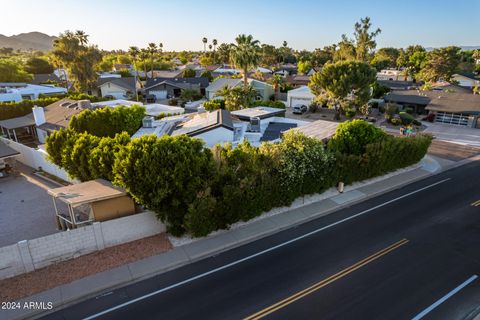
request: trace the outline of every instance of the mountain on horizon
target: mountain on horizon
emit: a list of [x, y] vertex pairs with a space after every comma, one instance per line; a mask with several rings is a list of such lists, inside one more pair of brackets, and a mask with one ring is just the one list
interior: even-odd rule
[[22, 33], [17, 35], [7, 36], [0, 34], [0, 48], [5, 47], [9, 47], [15, 50], [35, 50], [46, 51], [51, 50], [53, 46], [53, 42], [57, 37], [48, 35], [40, 32], [34, 32]]

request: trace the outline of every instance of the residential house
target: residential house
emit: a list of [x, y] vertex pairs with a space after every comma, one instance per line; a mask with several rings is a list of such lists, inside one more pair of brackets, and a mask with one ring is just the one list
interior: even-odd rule
[[282, 133], [292, 128], [307, 124], [308, 122], [283, 117], [285, 110], [267, 107], [257, 107], [230, 112], [226, 110], [217, 110], [209, 112], [201, 112], [164, 118], [160, 120], [153, 120], [153, 118], [145, 119], [143, 126], [131, 138], [137, 138], [149, 134], [153, 134], [159, 137], [166, 135], [170, 135], [174, 136], [183, 134], [202, 139], [207, 147], [212, 147], [217, 144], [231, 143], [234, 147], [243, 140], [247, 140], [253, 145], [259, 146], [262, 141], [278, 141], [281, 137]]
[[455, 91], [448, 85], [444, 90], [431, 90], [425, 91], [411, 90], [395, 91], [388, 94], [384, 97], [384, 101], [398, 104], [403, 108], [410, 107], [414, 109], [416, 113], [420, 114], [435, 113], [435, 122], [466, 127], [476, 128], [480, 128], [480, 95], [473, 94], [467, 90], [458, 89]]
[[419, 84], [415, 82], [411, 81], [405, 81], [401, 80], [397, 81], [393, 80], [377, 80], [378, 84], [385, 86], [386, 86], [391, 90], [413, 90], [417, 88], [418, 88]]
[[465, 87], [468, 88], [473, 88], [477, 86], [480, 87], [480, 77], [478, 77], [473, 73], [463, 73], [459, 74], [454, 74], [453, 76], [453, 80], [457, 82], [459, 86]]
[[125, 106], [129, 107], [134, 105], [138, 105], [142, 106], [144, 104], [141, 102], [137, 101], [133, 101], [121, 99], [116, 99], [114, 100], [110, 100], [98, 102], [90, 103], [90, 108], [94, 109], [99, 108], [106, 108], [104, 107], [115, 108], [121, 106]]
[[97, 81], [97, 91], [94, 93], [98, 96], [103, 97], [112, 97], [118, 99], [127, 99], [135, 96], [135, 92], [140, 89], [140, 83], [135, 81], [135, 77], [129, 77], [125, 78], [99, 78]]
[[145, 87], [145, 92], [147, 99], [156, 101], [169, 98], [178, 97], [181, 95], [182, 90], [186, 90], [186, 89], [199, 91], [201, 95], [206, 95], [206, 89], [209, 85], [209, 81], [208, 78], [203, 77], [185, 78], [180, 78], [153, 78], [147, 79]]
[[31, 84], [39, 85], [46, 84], [58, 84], [62, 83], [63, 79], [62, 81], [58, 76], [53, 73], [49, 74], [35, 74], [33, 75], [33, 79], [31, 82]]
[[292, 107], [304, 105], [308, 106], [314, 101], [315, 95], [313, 94], [308, 86], [301, 86], [301, 87], [291, 90], [290, 89], [287, 93], [287, 105], [288, 107]]
[[113, 71], [117, 72], [123, 70], [128, 70], [129, 72], [133, 72], [134, 70], [133, 65], [131, 64], [114, 64], [113, 67]]
[[83, 100], [77, 101], [65, 98], [60, 100], [45, 107], [44, 108], [35, 106], [32, 109], [36, 127], [37, 136], [40, 143], [45, 143], [47, 136], [57, 130], [63, 128], [67, 128], [72, 117], [78, 114], [87, 108], [91, 108], [89, 100]]
[[59, 87], [52, 85], [39, 85], [23, 83], [0, 83], [0, 102], [19, 102], [23, 100], [33, 100], [38, 99], [40, 95], [58, 95], [67, 93], [67, 89]]
[[[219, 78], [210, 84], [206, 89], [206, 95], [207, 99], [212, 100], [217, 98], [217, 92], [226, 86], [230, 88], [241, 86], [243, 86], [243, 79]], [[273, 86], [265, 82], [254, 79], [248, 79], [249, 84], [257, 91], [261, 100], [269, 100], [272, 95], [274, 95], [274, 90]]]
[[298, 71], [297, 66], [294, 64], [285, 64], [281, 65], [278, 65], [273, 73], [273, 74], [280, 75], [284, 77], [296, 75]]
[[153, 77], [152, 77], [152, 73], [151, 71], [147, 71], [147, 78], [177, 78], [181, 77], [183, 70], [154, 70], [153, 73]]
[[389, 69], [384, 69], [377, 73], [377, 80], [402, 81], [400, 80], [407, 81], [412, 81], [412, 78], [409, 76], [406, 77], [403, 70]]

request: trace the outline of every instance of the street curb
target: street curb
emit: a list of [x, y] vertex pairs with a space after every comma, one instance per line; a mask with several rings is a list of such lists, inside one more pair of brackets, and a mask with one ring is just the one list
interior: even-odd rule
[[[132, 270], [132, 265], [139, 262], [156, 256], [147, 258], [121, 266], [127, 268], [129, 277], [107, 287], [101, 287], [87, 294], [80, 295], [77, 297], [72, 296], [67, 301], [61, 301], [60, 305], [55, 305], [55, 309], [28, 314], [19, 315], [12, 318], [16, 320], [25, 319], [37, 319], [70, 306], [114, 290], [167, 272], [187, 265], [222, 253], [288, 229], [296, 227], [300, 225], [349, 207], [392, 191], [405, 187], [405, 186], [472, 162], [480, 159], [480, 155], [478, 155], [444, 167], [433, 173], [423, 170], [427, 173], [398, 184], [364, 196], [342, 204], [338, 204], [333, 208], [318, 212], [313, 213], [286, 225], [276, 227], [255, 234], [247, 238], [235, 241], [220, 248], [203, 253], [192, 258], [186, 253], [185, 248], [189, 245], [213, 239], [227, 235], [238, 229], [233, 229], [210, 238], [203, 239], [177, 247], [158, 256], [165, 255], [174, 250], [179, 251], [183, 251], [184, 258], [173, 263], [165, 267], [152, 272], [148, 272], [140, 276], [134, 277]], [[18, 301], [40, 301], [34, 299], [44, 293], [50, 293], [58, 289], [61, 297], [62, 288], [72, 284], [69, 283], [37, 294], [26, 298], [21, 299]], [[119, 268], [116, 268], [85, 277], [75, 281], [86, 281], [95, 276], [114, 271]], [[275, 215], [255, 222], [260, 222], [275, 217]], [[327, 200], [329, 198], [307, 204], [304, 206]], [[291, 211], [287, 211], [277, 214], [280, 215], [285, 214]], [[292, 210], [302, 209], [302, 207], [293, 208]], [[415, 168], [407, 172], [422, 168]]]

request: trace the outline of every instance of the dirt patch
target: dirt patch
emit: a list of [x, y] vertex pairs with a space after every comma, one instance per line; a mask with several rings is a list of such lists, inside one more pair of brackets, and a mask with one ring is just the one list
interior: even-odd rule
[[170, 250], [172, 246], [165, 234], [162, 234], [115, 246], [70, 260], [62, 262], [28, 273], [0, 281], [0, 301], [13, 301], [77, 280], [90, 275], [104, 271], [132, 262]]

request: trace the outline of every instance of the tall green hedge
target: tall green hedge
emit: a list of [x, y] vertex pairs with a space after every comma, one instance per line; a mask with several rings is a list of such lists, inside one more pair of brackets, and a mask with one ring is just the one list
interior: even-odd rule
[[53, 162], [65, 168], [69, 174], [82, 180], [86, 180], [103, 177], [126, 189], [137, 202], [156, 212], [172, 234], [180, 235], [186, 232], [197, 237], [206, 235], [215, 230], [227, 228], [235, 222], [248, 220], [275, 207], [290, 205], [295, 199], [303, 195], [322, 192], [342, 181], [347, 184], [381, 175], [417, 163], [425, 155], [432, 139], [431, 135], [421, 134], [410, 137], [394, 137], [378, 132], [376, 128], [363, 121], [352, 121], [340, 126], [334, 139], [326, 148], [322, 142], [293, 131], [287, 131], [280, 143], [265, 143], [258, 147], [251, 146], [247, 141], [234, 148], [230, 145], [216, 146], [212, 150], [204, 148], [202, 141], [184, 136], [158, 138], [152, 135], [130, 140], [127, 131], [112, 137], [98, 137], [85, 132], [79, 133], [72, 129], [57, 131], [47, 139], [47, 150]]
[[57, 97], [49, 97], [47, 98], [43, 98], [35, 100], [24, 100], [20, 102], [0, 102], [0, 120], [4, 120], [23, 116], [32, 113], [32, 109], [35, 105], [40, 107], [44, 107], [53, 103], [61, 99]]
[[145, 107], [137, 105], [134, 105], [129, 107], [123, 106], [119, 106], [115, 108], [101, 108], [93, 110], [88, 109], [83, 111], [77, 115], [73, 116], [68, 127], [77, 132], [85, 132], [100, 137], [113, 137], [118, 133], [125, 131], [132, 135], [141, 127], [142, 121], [145, 115]]

